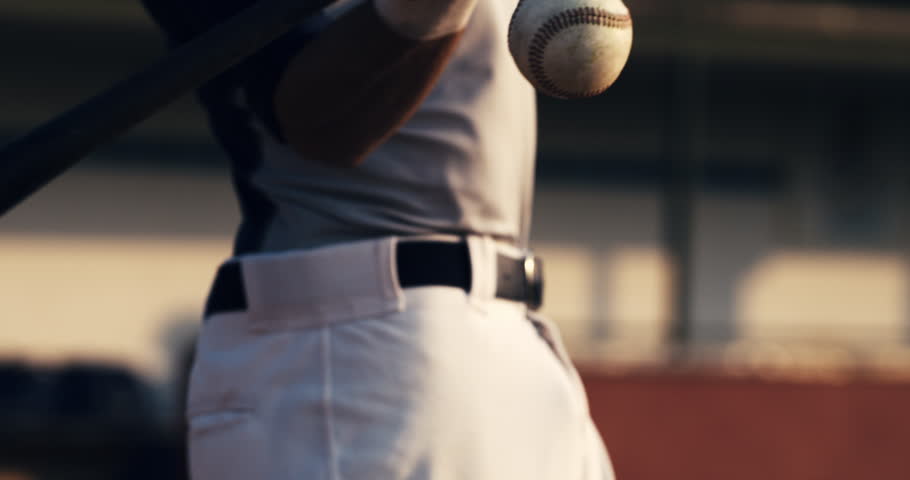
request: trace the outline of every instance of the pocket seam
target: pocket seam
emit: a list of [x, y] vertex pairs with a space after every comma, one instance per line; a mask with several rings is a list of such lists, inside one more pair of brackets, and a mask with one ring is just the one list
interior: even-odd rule
[[233, 398], [229, 400], [212, 395], [203, 397], [188, 403], [186, 409], [186, 418], [191, 421], [200, 416], [234, 412], [239, 413], [244, 412], [251, 413], [256, 410], [256, 404], [252, 400], [245, 398], [241, 399], [232, 394]]
[[[254, 415], [254, 409], [247, 409], [236, 408], [195, 414], [188, 419], [188, 433], [191, 435], [201, 435], [236, 425], [245, 422], [253, 421]], [[204, 420], [216, 417], [223, 416], [225, 417], [207, 424], [200, 425]]]

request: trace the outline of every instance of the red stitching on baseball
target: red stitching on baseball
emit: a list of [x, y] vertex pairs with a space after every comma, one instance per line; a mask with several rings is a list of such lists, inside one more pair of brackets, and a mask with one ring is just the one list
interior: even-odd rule
[[[569, 27], [582, 24], [599, 25], [609, 28], [624, 29], [630, 27], [632, 23], [631, 17], [627, 15], [617, 15], [600, 8], [592, 7], [581, 7], [564, 11], [549, 19], [536, 33], [530, 44], [528, 54], [529, 66], [532, 74], [541, 87], [558, 96], [565, 97], [590, 97], [603, 93], [607, 87], [585, 92], [569, 92], [558, 87], [546, 74], [543, 65], [545, 51], [551, 40], [559, 33]], [[521, 0], [517, 8], [521, 7], [525, 0]]]

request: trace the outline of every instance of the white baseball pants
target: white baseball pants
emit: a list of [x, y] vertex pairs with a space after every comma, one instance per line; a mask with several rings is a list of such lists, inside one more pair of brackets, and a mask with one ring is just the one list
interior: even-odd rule
[[468, 240], [474, 280], [470, 293], [453, 287], [424, 287], [401, 290], [395, 277], [395, 238], [355, 243], [309, 251], [249, 256], [241, 259], [248, 306], [247, 311], [213, 314], [203, 325], [191, 378], [188, 409], [191, 474], [195, 480], [612, 480], [613, 472], [603, 444], [591, 420], [582, 384], [564, 353], [555, 328], [543, 320], [531, 318], [522, 304], [494, 298], [497, 243], [490, 239], [473, 236]]

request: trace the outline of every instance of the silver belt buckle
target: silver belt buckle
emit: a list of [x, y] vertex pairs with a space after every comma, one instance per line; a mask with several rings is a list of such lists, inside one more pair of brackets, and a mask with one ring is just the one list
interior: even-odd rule
[[522, 260], [524, 275], [525, 303], [530, 310], [535, 311], [541, 308], [543, 301], [543, 286], [544, 282], [543, 275], [543, 260], [529, 252], [524, 255]]

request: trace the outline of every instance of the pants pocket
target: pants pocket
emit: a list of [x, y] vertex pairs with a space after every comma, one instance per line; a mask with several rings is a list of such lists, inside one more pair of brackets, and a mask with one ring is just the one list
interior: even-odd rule
[[538, 334], [541, 338], [550, 348], [559, 361], [569, 370], [574, 371], [573, 365], [562, 340], [559, 330], [550, 320], [534, 312], [528, 312], [527, 318], [535, 328]]
[[191, 417], [189, 423], [189, 463], [192, 480], [231, 480], [268, 479], [269, 473], [265, 431], [252, 410], [243, 410], [239, 409], [199, 414]]
[[572, 383], [576, 390], [576, 395], [586, 411], [588, 410], [587, 398], [582, 380], [573, 363], [564, 344], [558, 328], [553, 322], [537, 313], [528, 311], [527, 317], [530, 322], [535, 328], [539, 336], [549, 347], [557, 359], [564, 367]]
[[528, 319], [533, 324], [541, 338], [549, 345], [554, 354], [565, 367], [570, 378], [576, 389], [578, 400], [583, 408], [584, 416], [581, 433], [584, 438], [584, 473], [582, 477], [585, 480], [616, 480], [611, 460], [597, 427], [591, 418], [584, 385], [568, 354], [560, 335], [558, 327], [549, 320], [541, 315], [529, 312]]

